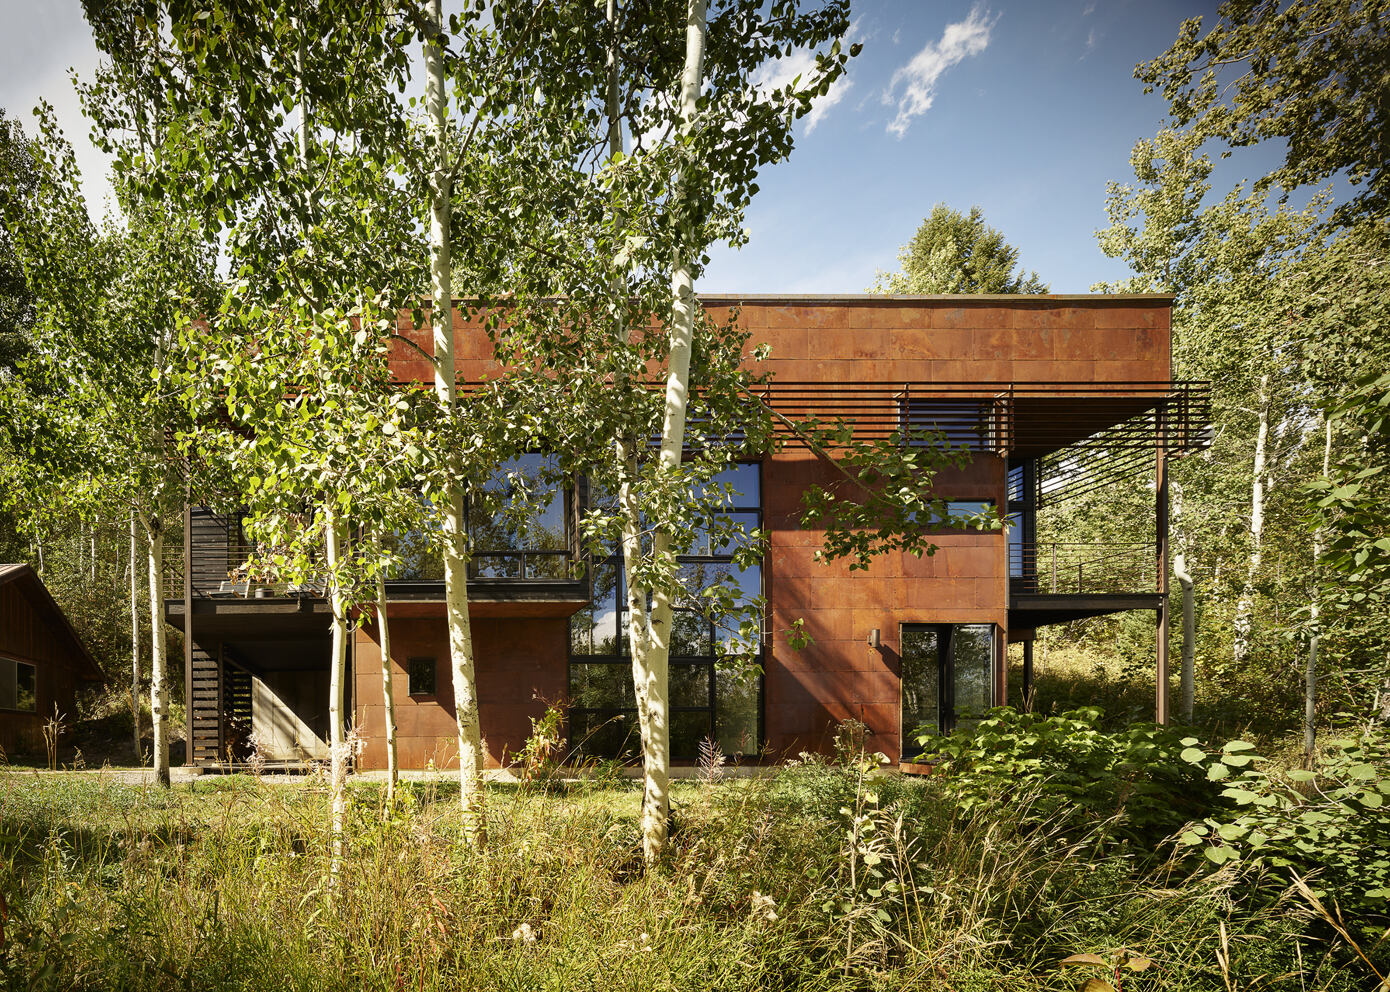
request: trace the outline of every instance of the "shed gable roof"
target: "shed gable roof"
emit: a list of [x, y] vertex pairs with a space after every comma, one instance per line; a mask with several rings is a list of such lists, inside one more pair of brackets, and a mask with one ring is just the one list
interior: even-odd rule
[[48, 614], [52, 627], [60, 638], [68, 642], [80, 665], [79, 677], [87, 681], [105, 681], [106, 677], [96, 661], [79, 637], [65, 614], [37, 573], [30, 565], [23, 563], [0, 564], [0, 587], [13, 583], [19, 584], [29, 595], [30, 600], [40, 612]]

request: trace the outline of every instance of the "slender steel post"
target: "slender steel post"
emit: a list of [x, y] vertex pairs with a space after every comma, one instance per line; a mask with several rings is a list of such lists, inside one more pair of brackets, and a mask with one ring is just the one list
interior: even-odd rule
[[1156, 567], [1157, 591], [1160, 598], [1157, 612], [1156, 647], [1156, 691], [1155, 722], [1161, 725], [1169, 723], [1169, 619], [1168, 596], [1169, 522], [1169, 496], [1166, 466], [1166, 426], [1164, 422], [1164, 411], [1161, 405], [1155, 412], [1156, 446], [1156, 507]]
[[193, 605], [191, 535], [191, 506], [186, 495], [183, 511], [183, 561], [184, 639], [185, 704], [185, 767], [194, 766], [194, 699], [193, 670]]
[[1022, 702], [1024, 712], [1030, 712], [1032, 708], [1031, 704], [1034, 678], [1034, 640], [1031, 638], [1023, 642]]

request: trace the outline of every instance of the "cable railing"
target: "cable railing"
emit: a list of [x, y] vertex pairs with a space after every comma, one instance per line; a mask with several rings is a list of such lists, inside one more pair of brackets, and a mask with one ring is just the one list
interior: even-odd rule
[[1010, 568], [1011, 586], [1016, 592], [1066, 595], [1081, 594], [1158, 593], [1158, 576], [1155, 544], [1151, 542], [1129, 543], [1071, 543], [1049, 542], [1010, 546]]

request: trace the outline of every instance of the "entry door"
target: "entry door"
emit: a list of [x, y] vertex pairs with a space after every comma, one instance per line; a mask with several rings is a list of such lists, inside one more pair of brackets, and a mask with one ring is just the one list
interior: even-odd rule
[[902, 754], [907, 760], [921, 752], [913, 733], [919, 728], [935, 729], [939, 733], [949, 733], [964, 721], [982, 713], [992, 705], [995, 661], [994, 626], [987, 624], [912, 624], [901, 627], [901, 704]]

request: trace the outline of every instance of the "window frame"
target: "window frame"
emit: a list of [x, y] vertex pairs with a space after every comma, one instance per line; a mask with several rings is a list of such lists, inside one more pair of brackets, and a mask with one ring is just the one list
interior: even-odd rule
[[[438, 690], [438, 657], [434, 655], [414, 655], [407, 657], [406, 668], [408, 696], [413, 699], [427, 700], [437, 698]], [[430, 686], [428, 690], [417, 690], [414, 685], [416, 663], [428, 662], [430, 666]]]
[[963, 622], [913, 623], [899, 624], [899, 749], [901, 761], [910, 761], [921, 752], [920, 746], [908, 751], [908, 735], [916, 728], [908, 726], [905, 721], [903, 690], [907, 662], [901, 650], [911, 631], [936, 630], [940, 645], [937, 662], [937, 732], [943, 734], [949, 734], [958, 727], [961, 717], [956, 711], [956, 658], [957, 632], [963, 628], [983, 628], [989, 631], [989, 667], [986, 680], [986, 709], [997, 705], [997, 683], [1001, 657], [999, 626], [993, 623]]
[[[588, 646], [590, 653], [580, 654], [575, 652], [576, 634], [573, 623], [587, 611], [581, 611], [572, 617], [568, 642], [567, 690], [570, 694], [570, 722], [567, 732], [573, 737], [574, 717], [595, 718], [604, 722], [619, 714], [632, 721], [630, 735], [636, 733], [636, 713], [627, 699], [622, 707], [573, 706], [574, 673], [577, 665], [620, 665], [630, 668], [632, 662], [626, 632], [625, 585], [621, 553], [594, 559], [589, 570], [590, 598]], [[707, 654], [670, 653], [668, 672], [679, 668], [702, 669], [706, 672], [707, 700], [703, 705], [676, 705], [668, 700], [668, 724], [673, 727], [679, 715], [687, 713], [708, 714], [708, 737], [718, 740], [720, 671], [722, 655], [719, 650], [721, 628], [713, 618], [702, 617], [703, 637], [708, 646]], [[603, 565], [613, 569], [612, 602], [615, 620], [615, 654], [594, 653], [593, 585]], [[762, 754], [765, 725], [765, 678], [763, 674], [767, 650], [766, 639], [761, 639], [752, 662], [760, 669], [757, 679], [755, 731], [750, 750], [738, 752], [742, 757], [755, 758]], [[733, 463], [731, 469], [750, 467], [756, 471], [757, 500], [749, 503], [746, 494], [740, 493], [724, 512], [732, 516], [750, 515], [754, 529], [762, 528], [763, 462], [759, 460]], [[728, 564], [732, 562], [732, 554], [701, 553], [678, 556], [679, 565]], [[754, 594], [760, 596], [765, 594], [765, 561], [757, 565], [758, 584]], [[680, 754], [673, 745], [672, 758], [679, 761], [696, 760], [698, 753]], [[674, 615], [695, 613], [699, 617], [699, 611], [677, 608]], [[582, 749], [582, 743], [571, 740], [571, 746]], [[613, 757], [609, 755], [585, 755], [589, 757]]]
[[[13, 666], [12, 675], [12, 692], [16, 706], [0, 706], [0, 711], [16, 713], [37, 715], [39, 711], [38, 699], [39, 695], [39, 684], [38, 675], [39, 667], [36, 663], [20, 659], [8, 654], [0, 654], [0, 662], [5, 662]], [[31, 674], [33, 708], [22, 708], [17, 705], [19, 701], [19, 671], [21, 665], [27, 668]]]

